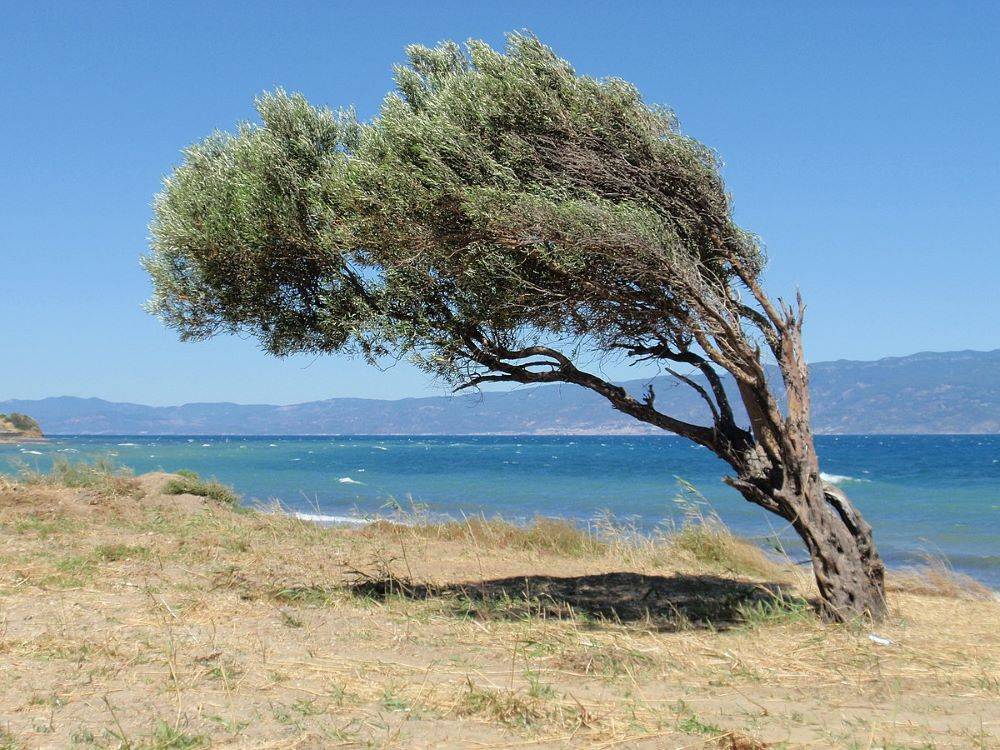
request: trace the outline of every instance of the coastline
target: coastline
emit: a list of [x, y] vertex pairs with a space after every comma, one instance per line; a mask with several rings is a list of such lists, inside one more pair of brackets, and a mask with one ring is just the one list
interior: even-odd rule
[[[608, 512], [648, 532], [683, 521], [683, 508], [674, 501], [685, 493], [676, 476], [698, 489], [704, 511], [717, 513], [737, 533], [770, 546], [776, 533], [787, 550], [799, 550], [794, 534], [726, 488], [721, 479], [726, 469], [704, 450], [697, 450], [675, 437], [438, 436], [422, 437], [230, 437], [217, 435], [196, 437], [105, 436], [70, 438], [53, 436], [45, 443], [0, 446], [0, 471], [17, 471], [7, 458], [36, 471], [48, 471], [53, 461], [104, 458], [139, 472], [190, 469], [233, 485], [248, 498], [277, 499], [295, 511], [337, 516], [378, 516], [388, 502], [424, 504], [433, 517], [502, 516], [515, 522], [529, 522], [535, 515], [572, 517], [582, 527]], [[949, 559], [958, 571], [973, 576], [996, 589], [1000, 588], [1000, 541], [995, 504], [1000, 438], [907, 436], [902, 438], [817, 436], [823, 470], [828, 478], [836, 479], [870, 519], [886, 564], [895, 569], [921, 564], [927, 555]]]

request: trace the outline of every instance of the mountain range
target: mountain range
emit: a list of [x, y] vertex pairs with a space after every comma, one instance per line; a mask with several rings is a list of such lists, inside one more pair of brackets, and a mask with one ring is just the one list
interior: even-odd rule
[[[72, 397], [0, 401], [0, 412], [21, 412], [35, 417], [46, 434], [223, 434], [246, 435], [394, 434], [634, 434], [659, 432], [613, 410], [602, 397], [573, 385], [549, 385], [500, 392], [387, 400], [339, 398], [289, 405], [246, 405], [230, 403], [195, 403], [163, 407]], [[839, 360], [810, 364], [814, 430], [827, 434], [865, 434], [1000, 433], [1000, 349], [991, 351], [928, 352], [873, 361]], [[658, 409], [689, 421], [707, 422], [707, 409], [691, 389], [665, 376], [622, 383], [631, 393], [640, 394], [652, 383]]]

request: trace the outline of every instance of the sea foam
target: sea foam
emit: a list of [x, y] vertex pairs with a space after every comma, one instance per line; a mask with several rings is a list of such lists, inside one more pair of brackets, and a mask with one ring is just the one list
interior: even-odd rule
[[839, 484], [849, 482], [870, 482], [871, 480], [853, 477], [848, 475], [830, 474], [823, 472], [821, 472], [820, 476], [823, 481], [833, 484]]

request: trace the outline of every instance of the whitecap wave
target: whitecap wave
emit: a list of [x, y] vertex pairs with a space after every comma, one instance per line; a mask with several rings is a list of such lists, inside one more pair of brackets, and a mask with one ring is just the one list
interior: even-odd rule
[[26, 450], [22, 449], [21, 452], [26, 454], [39, 455], [44, 455], [44, 453], [40, 451], [32, 450]]
[[126, 443], [118, 443], [117, 446], [124, 447], [135, 447], [137, 444], [129, 442], [124, 442]]
[[350, 477], [342, 477], [338, 479], [338, 483], [347, 484], [353, 484], [358, 485], [362, 484], [362, 483]]
[[840, 484], [850, 482], [870, 482], [871, 480], [849, 476], [848, 475], [830, 474], [821, 471], [820, 477], [824, 481], [833, 484]]

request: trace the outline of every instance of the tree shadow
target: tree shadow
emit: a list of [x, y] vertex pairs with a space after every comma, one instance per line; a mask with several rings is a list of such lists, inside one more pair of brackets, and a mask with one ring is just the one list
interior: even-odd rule
[[694, 627], [699, 628], [725, 629], [747, 621], [748, 615], [801, 610], [809, 606], [783, 583], [756, 583], [703, 574], [648, 575], [629, 572], [600, 574], [565, 577], [534, 575], [435, 586], [407, 581], [391, 575], [359, 575], [347, 587], [356, 595], [382, 600], [395, 596], [416, 600], [440, 599], [452, 602], [456, 614], [485, 619], [523, 619], [527, 617], [573, 619], [596, 622], [638, 623], [663, 631]]

